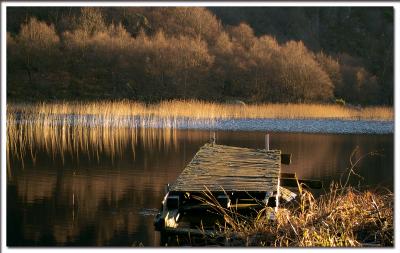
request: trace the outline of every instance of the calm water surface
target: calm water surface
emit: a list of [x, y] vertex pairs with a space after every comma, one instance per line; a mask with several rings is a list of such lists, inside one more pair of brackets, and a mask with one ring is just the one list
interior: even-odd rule
[[[200, 147], [209, 140], [210, 132], [194, 130], [174, 130], [166, 135], [158, 130], [153, 133], [136, 132], [136, 137], [108, 146], [102, 144], [88, 154], [89, 146], [78, 149], [66, 148], [55, 154], [43, 145], [36, 147], [34, 142], [26, 152], [25, 159], [10, 157], [7, 184], [7, 245], [12, 246], [60, 246], [64, 245], [85, 246], [136, 246], [142, 244], [146, 246], [159, 246], [159, 236], [153, 227], [153, 219], [163, 197], [165, 185], [175, 179]], [[270, 149], [280, 149], [286, 153], [292, 153], [292, 165], [283, 167], [283, 171], [297, 173], [300, 178], [321, 179], [327, 186], [332, 179], [338, 180], [349, 164], [349, 157], [355, 147], [360, 146], [360, 155], [372, 151], [378, 151], [383, 155], [364, 158], [357, 171], [364, 177], [362, 184], [372, 187], [379, 185], [393, 189], [393, 134], [383, 135], [352, 135], [285, 133], [271, 133]], [[264, 132], [240, 132], [218, 131], [216, 143], [243, 147], [264, 148]], [[359, 180], [354, 179], [352, 183], [357, 185]]]

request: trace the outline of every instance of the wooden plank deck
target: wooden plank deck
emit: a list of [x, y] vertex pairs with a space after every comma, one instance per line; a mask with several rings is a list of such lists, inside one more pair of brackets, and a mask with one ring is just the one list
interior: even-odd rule
[[229, 191], [262, 192], [277, 192], [279, 185], [279, 179], [281, 167], [281, 150], [261, 150], [212, 144], [205, 144], [199, 150], [174, 183], [170, 187], [170, 191], [179, 192], [197, 192], [206, 190], [206, 188], [211, 191]]

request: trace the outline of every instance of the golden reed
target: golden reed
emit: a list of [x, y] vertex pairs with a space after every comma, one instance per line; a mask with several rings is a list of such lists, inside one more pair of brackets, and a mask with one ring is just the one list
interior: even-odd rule
[[187, 117], [195, 119], [204, 118], [210, 119], [227, 118], [264, 118], [297, 119], [346, 119], [379, 120], [393, 120], [394, 114], [393, 107], [383, 106], [372, 106], [361, 108], [331, 104], [251, 104], [247, 105], [235, 104], [228, 104], [209, 102], [194, 100], [178, 100], [164, 101], [157, 104], [153, 104], [147, 105], [143, 103], [125, 100], [125, 101], [74, 102], [61, 102], [26, 104], [8, 104], [7, 112], [13, 112], [17, 111], [36, 115], [40, 114], [45, 115], [63, 115], [67, 114], [82, 115], [125, 116], [148, 116], [171, 117]]

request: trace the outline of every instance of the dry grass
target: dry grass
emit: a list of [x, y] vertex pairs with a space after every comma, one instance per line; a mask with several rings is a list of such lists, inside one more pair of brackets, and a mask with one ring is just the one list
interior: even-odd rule
[[339, 105], [327, 104], [256, 104], [248, 105], [224, 104], [191, 100], [175, 100], [161, 102], [157, 104], [146, 105], [142, 103], [129, 101], [122, 101], [114, 102], [110, 101], [92, 102], [62, 102], [30, 104], [10, 104], [8, 107], [8, 112], [13, 112], [17, 111], [25, 114], [42, 115], [63, 115], [67, 114], [82, 115], [98, 115], [110, 117], [128, 116], [159, 117], [187, 117], [195, 119], [241, 118], [258, 118], [303, 119], [354, 119], [377, 120], [393, 120], [393, 107], [388, 107], [378, 106], [361, 108], [349, 107]]
[[208, 195], [206, 199], [216, 211], [223, 215], [226, 224], [220, 228], [222, 234], [231, 246], [261, 246], [284, 247], [334, 247], [393, 246], [394, 236], [393, 220], [394, 200], [392, 193], [388, 192], [359, 191], [351, 187], [341, 188], [333, 183], [329, 192], [316, 199], [313, 194], [299, 187], [300, 193], [297, 203], [287, 208], [280, 208], [276, 211], [268, 207], [261, 210], [256, 217], [251, 218], [242, 216], [232, 209], [222, 208], [217, 201]]

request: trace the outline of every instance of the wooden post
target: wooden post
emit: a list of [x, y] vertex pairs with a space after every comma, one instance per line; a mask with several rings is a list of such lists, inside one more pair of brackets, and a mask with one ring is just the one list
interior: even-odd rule
[[269, 134], [266, 134], [265, 137], [265, 147], [266, 151], [269, 151]]
[[213, 135], [211, 135], [211, 130], [210, 132], [210, 140], [211, 146], [215, 146], [214, 145], [216, 142], [216, 135], [214, 130]]

